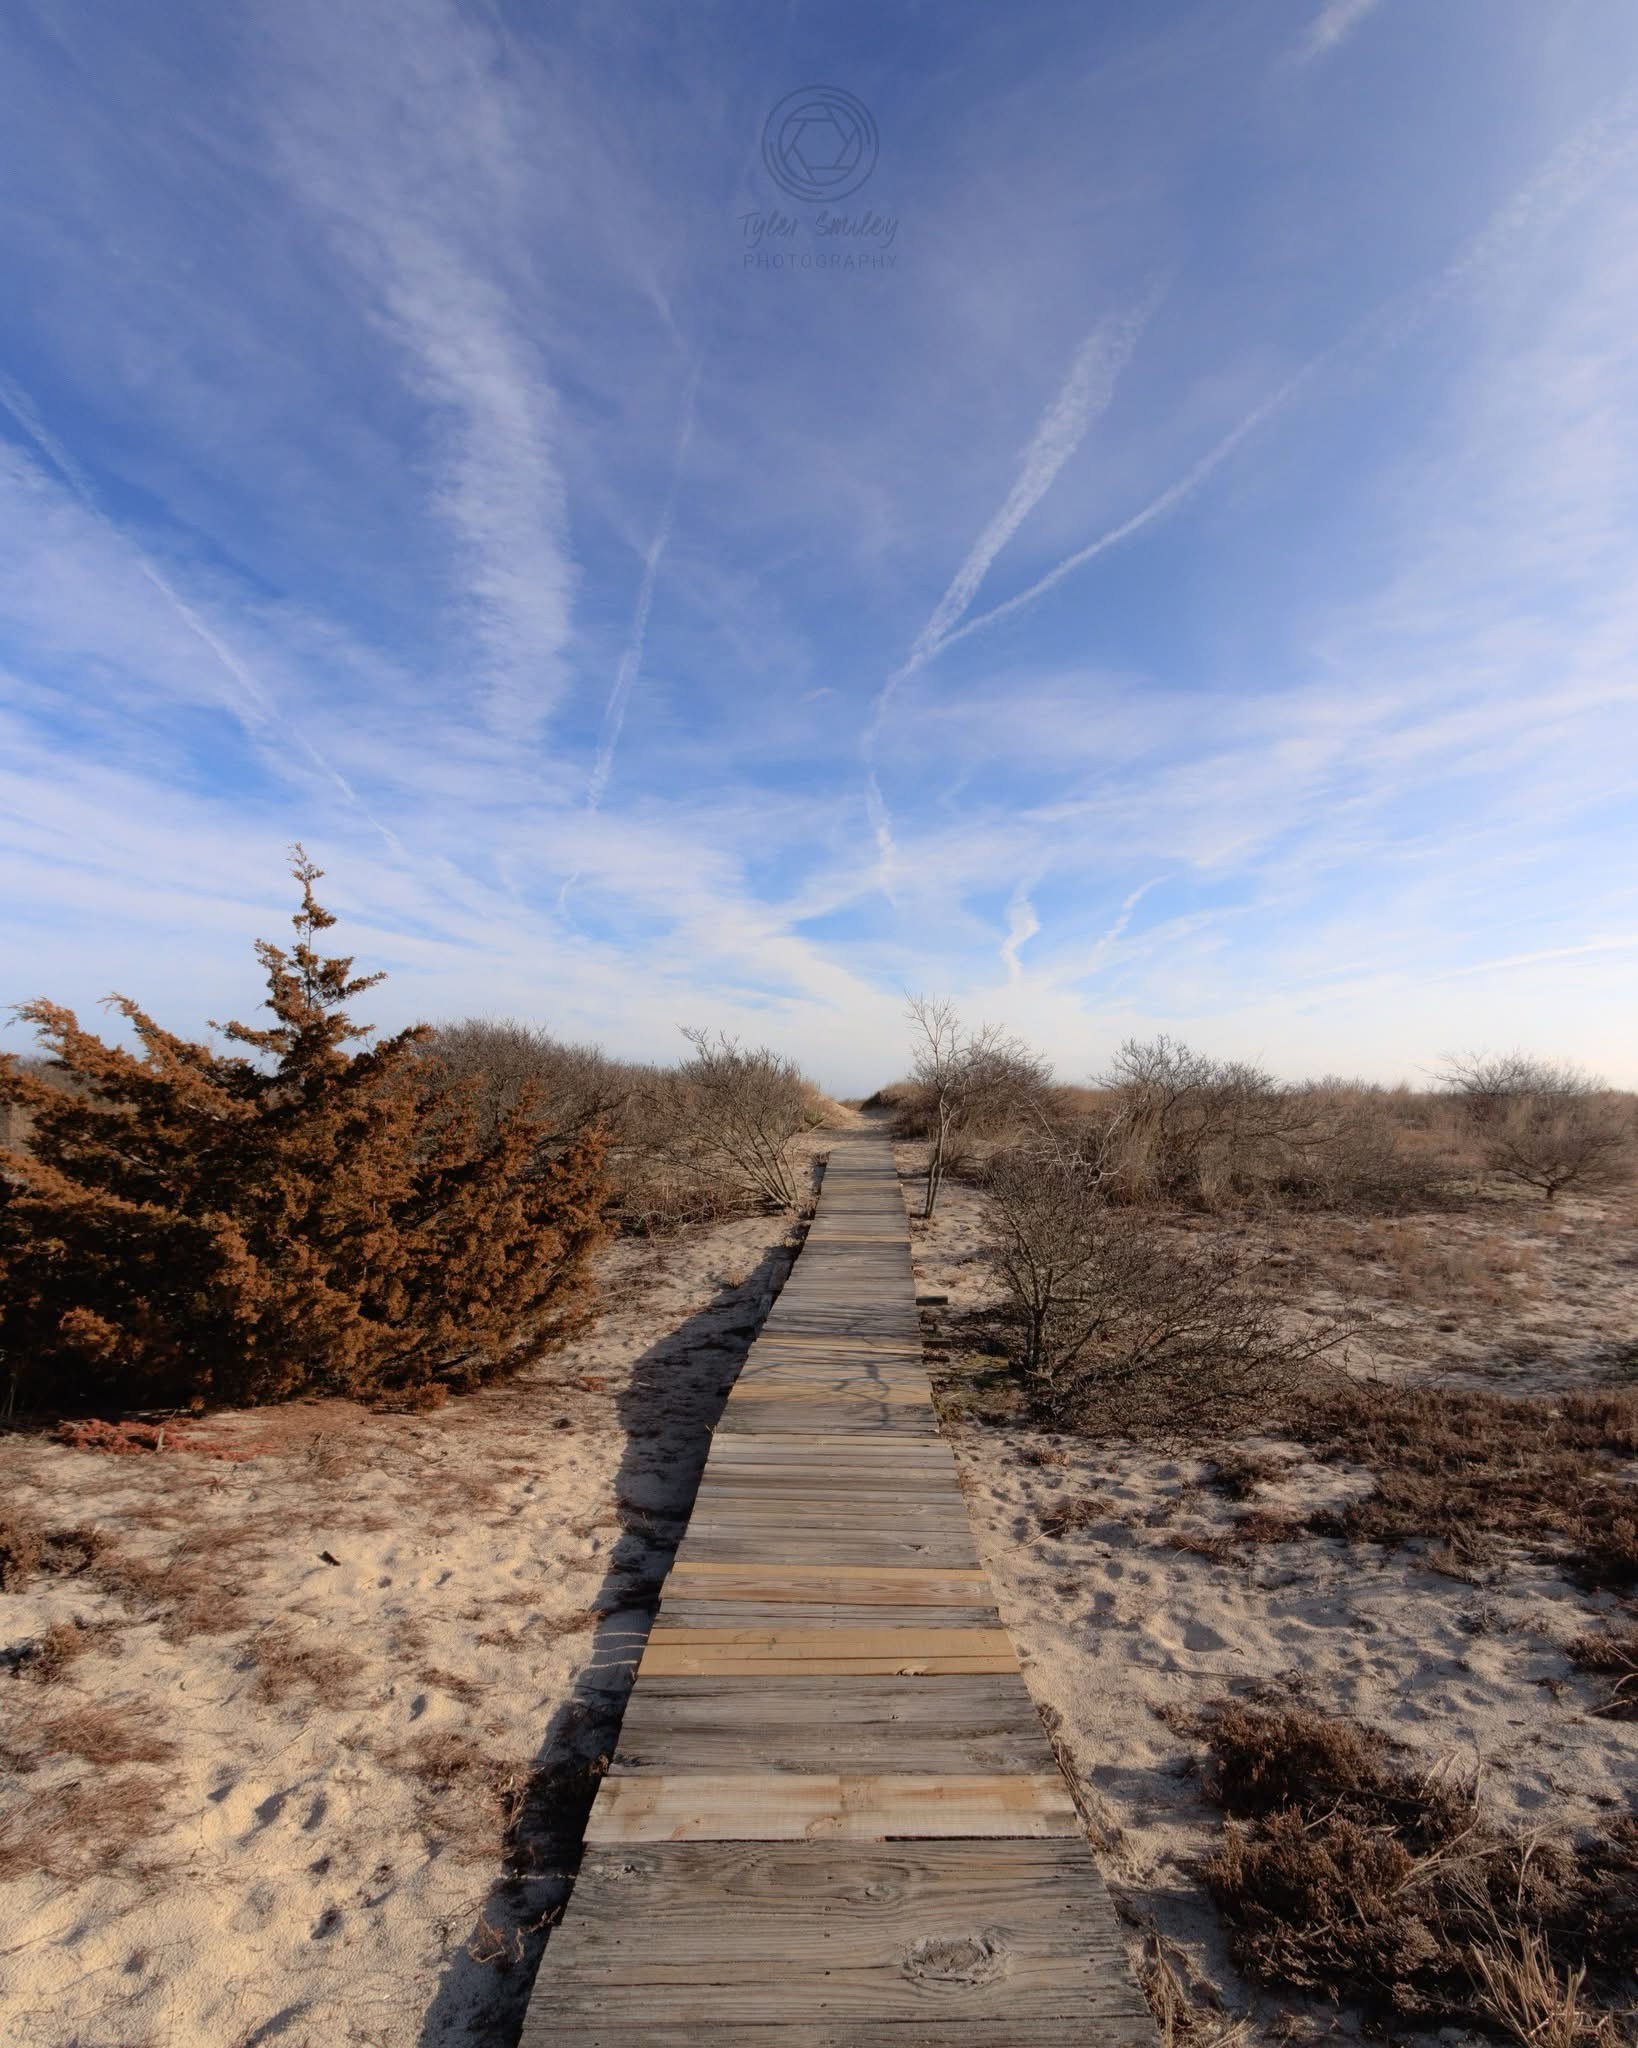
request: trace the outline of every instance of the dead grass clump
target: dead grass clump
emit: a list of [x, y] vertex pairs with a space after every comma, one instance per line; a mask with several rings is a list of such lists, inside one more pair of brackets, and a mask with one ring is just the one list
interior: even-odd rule
[[1196, 1972], [1186, 1951], [1166, 1938], [1152, 1921], [1147, 1924], [1137, 1979], [1157, 2026], [1162, 2048], [1238, 2048], [1251, 2037], [1250, 2019], [1227, 2015], [1214, 1988]]
[[1638, 1721], [1638, 1628], [1581, 1634], [1567, 1645], [1565, 1653], [1575, 1668], [1613, 1680], [1596, 1711], [1609, 1718]]
[[1638, 1389], [1560, 1398], [1514, 1397], [1479, 1391], [1369, 1385], [1335, 1379], [1287, 1408], [1280, 1425], [1324, 1460], [1357, 1462], [1372, 1471], [1376, 1484], [1366, 1497], [1309, 1518], [1315, 1532], [1394, 1547], [1418, 1542], [1449, 1556], [1461, 1572], [1495, 1563], [1511, 1543], [1562, 1562], [1584, 1586], [1619, 1589], [1638, 1583], [1638, 1493], [1625, 1466], [1638, 1438]]
[[1204, 1783], [1228, 1817], [1221, 1846], [1205, 1869], [1206, 1883], [1231, 1929], [1235, 1960], [1256, 1980], [1349, 1999], [1378, 2021], [1465, 2024], [1563, 2048], [1596, 2037], [1625, 1995], [1638, 1931], [1638, 1832], [1629, 1819], [1579, 1849], [1503, 1832], [1481, 1817], [1470, 1790], [1408, 1768], [1384, 1737], [1355, 1723], [1297, 1709], [1266, 1711], [1230, 1701], [1209, 1711], [1202, 1726], [1212, 1752]]
[[1273, 1454], [1224, 1451], [1215, 1456], [1207, 1483], [1231, 1501], [1244, 1501], [1253, 1498], [1259, 1486], [1280, 1476], [1285, 1469], [1283, 1461]]
[[248, 1646], [247, 1657], [255, 1669], [254, 1695], [265, 1703], [278, 1704], [299, 1697], [312, 1706], [335, 1708], [348, 1703], [352, 1682], [363, 1667], [363, 1660], [349, 1651], [298, 1637], [283, 1627], [275, 1626], [262, 1630]]
[[90, 1526], [75, 1526], [53, 1530], [16, 1510], [0, 1514], [0, 1592], [18, 1591], [39, 1571], [62, 1575], [75, 1575], [88, 1569], [110, 1547], [107, 1533]]
[[471, 1738], [457, 1730], [425, 1731], [382, 1760], [395, 1772], [412, 1780], [417, 1788], [417, 1823], [430, 1840], [449, 1845], [456, 1855], [481, 1858], [491, 1856], [511, 1837], [528, 1792], [529, 1772], [521, 1764], [489, 1757]]
[[60, 1619], [51, 1623], [41, 1636], [24, 1645], [14, 1660], [14, 1669], [38, 1682], [53, 1683], [60, 1679], [69, 1666], [93, 1647], [101, 1631], [79, 1622]]
[[237, 1584], [225, 1583], [222, 1558], [201, 1553], [187, 1540], [160, 1562], [118, 1553], [100, 1558], [95, 1572], [97, 1583], [133, 1610], [160, 1621], [166, 1640], [179, 1643], [197, 1635], [230, 1633], [247, 1625], [248, 1616]]
[[1329, 1718], [1303, 1709], [1270, 1711], [1236, 1702], [1224, 1702], [1209, 1712], [1204, 1723], [1212, 1749], [1207, 1785], [1212, 1797], [1237, 1819], [1260, 1818], [1286, 1807], [1313, 1809], [1337, 1802], [1370, 1809], [1375, 1820], [1417, 1827], [1420, 1847], [1454, 1833], [1467, 1809], [1447, 1787], [1427, 1790], [1404, 1781], [1387, 1738], [1353, 1721]]
[[1268, 1509], [1254, 1508], [1234, 1518], [1230, 1530], [1231, 1537], [1238, 1544], [1262, 1545], [1295, 1541], [1308, 1533], [1306, 1519]]
[[70, 1885], [125, 1865], [133, 1850], [162, 1826], [163, 1780], [153, 1773], [132, 1772], [116, 1777], [101, 1776], [59, 1784], [36, 1793], [0, 1818], [0, 1881], [40, 1875]]
[[142, 1711], [134, 1707], [123, 1709], [86, 1704], [46, 1718], [19, 1715], [0, 1738], [0, 1760], [17, 1773], [32, 1771], [59, 1757], [73, 1757], [105, 1769], [140, 1763], [156, 1764], [171, 1759], [176, 1745], [155, 1733]]
[[1054, 1504], [1045, 1510], [1041, 1517], [1042, 1533], [1050, 1539], [1060, 1540], [1067, 1535], [1109, 1520], [1116, 1512], [1115, 1504], [1105, 1496], [1089, 1494]]
[[1182, 1530], [1169, 1532], [1162, 1540], [1165, 1547], [1185, 1555], [1201, 1557], [1214, 1562], [1223, 1563], [1234, 1561], [1236, 1553], [1232, 1534], [1226, 1531], [1203, 1532]]
[[44, 1534], [35, 1522], [14, 1512], [0, 1513], [0, 1592], [18, 1591], [40, 1567]]
[[446, 1693], [463, 1705], [471, 1707], [480, 1703], [489, 1688], [480, 1682], [436, 1667], [427, 1667], [418, 1674], [419, 1682], [431, 1689]]

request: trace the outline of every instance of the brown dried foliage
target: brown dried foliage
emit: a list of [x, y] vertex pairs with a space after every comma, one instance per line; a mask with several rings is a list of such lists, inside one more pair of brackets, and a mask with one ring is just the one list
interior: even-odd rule
[[1582, 1634], [1566, 1645], [1566, 1656], [1579, 1669], [1609, 1680], [1597, 1712], [1614, 1719], [1638, 1720], [1638, 1626]]
[[1549, 1399], [1510, 1397], [1487, 1392], [1360, 1383], [1338, 1379], [1286, 1406], [1279, 1425], [1308, 1444], [1317, 1458], [1363, 1464], [1376, 1482], [1365, 1498], [1313, 1515], [1308, 1525], [1318, 1533], [1397, 1547], [1414, 1542], [1429, 1544], [1467, 1570], [1493, 1563], [1511, 1543], [1560, 1560], [1583, 1585], [1620, 1590], [1638, 1582], [1638, 1497], [1628, 1467], [1638, 1448], [1638, 1390], [1621, 1389]]
[[508, 1111], [495, 1113], [444, 1083], [419, 1026], [351, 1051], [369, 1032], [345, 1008], [380, 977], [353, 977], [351, 959], [323, 956], [315, 943], [334, 921], [312, 894], [320, 872], [298, 852], [294, 872], [303, 892], [291, 951], [259, 942], [273, 1023], [223, 1026], [228, 1052], [173, 1036], [124, 996], [109, 999], [140, 1041], [137, 1054], [103, 1043], [65, 1008], [41, 999], [21, 1007], [72, 1089], [57, 1088], [10, 1056], [0, 1059], [0, 1098], [29, 1110], [29, 1149], [0, 1152], [0, 1339], [22, 1404], [51, 1409], [279, 1399], [311, 1389], [358, 1396], [436, 1381], [470, 1387], [573, 1333], [589, 1314], [589, 1258], [604, 1233], [603, 1136], [591, 1125], [553, 1143], [533, 1116], [527, 1087]]
[[1022, 1388], [1038, 1416], [1049, 1425], [1168, 1444], [1217, 1437], [1257, 1424], [1306, 1377], [1314, 1361], [1344, 1343], [1353, 1325], [1343, 1318], [1315, 1318], [1302, 1325], [1281, 1310], [1265, 1271], [1231, 1244], [1182, 1243], [1136, 1209], [1111, 1204], [1106, 1176], [1095, 1159], [1045, 1134], [1036, 1142], [996, 1156], [989, 1167], [988, 1256], [1001, 1286]]
[[1356, 2002], [1381, 2021], [1465, 2024], [1546, 2043], [1596, 2037], [1608, 2027], [1608, 2009], [1625, 2003], [1638, 1942], [1638, 1819], [1622, 1817], [1605, 1836], [1574, 1846], [1508, 1834], [1484, 1819], [1467, 1789], [1410, 1770], [1384, 1737], [1355, 1723], [1298, 1710], [1266, 1711], [1231, 1701], [1208, 1711], [1201, 1726], [1210, 1748], [1205, 1787], [1230, 1818], [1205, 1879], [1231, 1930], [1236, 1961], [1253, 1979]]
[[306, 1706], [335, 1708], [349, 1703], [354, 1681], [363, 1667], [362, 1660], [350, 1651], [301, 1637], [279, 1625], [263, 1629], [248, 1646], [247, 1657], [255, 1669], [254, 1697], [270, 1704], [280, 1704], [296, 1699]]
[[124, 1709], [87, 1703], [43, 1719], [33, 1712], [17, 1713], [0, 1732], [0, 1765], [19, 1774], [33, 1771], [58, 1758], [72, 1757], [103, 1768], [168, 1761], [175, 1753], [175, 1745], [154, 1731], [149, 1710], [143, 1705]]
[[163, 1774], [129, 1771], [117, 1776], [98, 1775], [53, 1785], [18, 1803], [0, 1821], [0, 1881], [40, 1875], [68, 1885], [122, 1867], [137, 1846], [163, 1826]]

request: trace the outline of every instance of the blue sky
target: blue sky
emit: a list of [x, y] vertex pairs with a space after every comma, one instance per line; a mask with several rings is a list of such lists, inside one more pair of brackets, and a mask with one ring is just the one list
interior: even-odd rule
[[[1413, 1075], [1453, 1048], [1527, 1045], [1638, 1083], [1633, 783], [1638, 737], [1638, 11], [1626, 0], [1075, 0], [1075, 4], [549, 6], [523, 0], [23, 5], [0, 22], [0, 838], [5, 1000], [44, 993], [86, 1009], [116, 987], [188, 1031], [255, 1000], [250, 938], [282, 929], [287, 843], [305, 841], [361, 964], [390, 969], [374, 1021], [506, 1012], [640, 1056], [673, 1056], [678, 1023], [719, 1022], [792, 1051], [839, 1092], [867, 1088], [903, 1066], [903, 991], [936, 990], [1028, 1034], [1072, 1080], [1153, 1029], [1298, 1074]], [[769, 178], [758, 141], [775, 101], [814, 84], [843, 88], [871, 110], [880, 152], [837, 237]], [[755, 215], [794, 223], [752, 246]]]

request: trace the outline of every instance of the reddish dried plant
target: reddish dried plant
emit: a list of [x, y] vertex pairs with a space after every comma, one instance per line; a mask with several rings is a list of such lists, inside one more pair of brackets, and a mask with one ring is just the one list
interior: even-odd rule
[[544, 1129], [527, 1089], [507, 1114], [479, 1122], [468, 1089], [450, 1084], [419, 1025], [377, 1041], [346, 1007], [382, 977], [353, 975], [351, 958], [322, 956], [318, 937], [336, 921], [312, 894], [320, 872], [297, 847], [292, 871], [302, 890], [291, 950], [258, 941], [272, 1023], [221, 1027], [226, 1052], [169, 1034], [128, 997], [108, 999], [136, 1034], [138, 1050], [106, 1044], [61, 1006], [40, 999], [22, 1006], [67, 1088], [0, 1057], [0, 1098], [30, 1113], [28, 1146], [0, 1152], [0, 1348], [15, 1374], [14, 1400], [53, 1410], [275, 1400], [310, 1390], [359, 1395], [430, 1384], [474, 1385], [567, 1338], [590, 1314], [590, 1259], [605, 1232], [604, 1138], [595, 1124], [555, 1136]]

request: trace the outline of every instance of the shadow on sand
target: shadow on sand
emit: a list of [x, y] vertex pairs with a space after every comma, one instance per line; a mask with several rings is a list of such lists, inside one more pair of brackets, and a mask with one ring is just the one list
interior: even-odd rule
[[492, 1885], [476, 1926], [453, 1939], [442, 1979], [423, 2019], [418, 2048], [453, 2048], [457, 2042], [507, 2048], [516, 2042], [550, 1928], [562, 1917], [580, 1858], [583, 1832], [602, 1769], [615, 1748], [620, 1722], [665, 1574], [684, 1531], [725, 1398], [800, 1249], [804, 1221], [737, 1287], [720, 1289], [714, 1300], [641, 1354], [615, 1412], [626, 1436], [614, 1493], [619, 1526], [606, 1555], [604, 1577], [593, 1606], [600, 1614], [588, 1661], [572, 1691], [552, 1713], [507, 1839], [504, 1871]]

